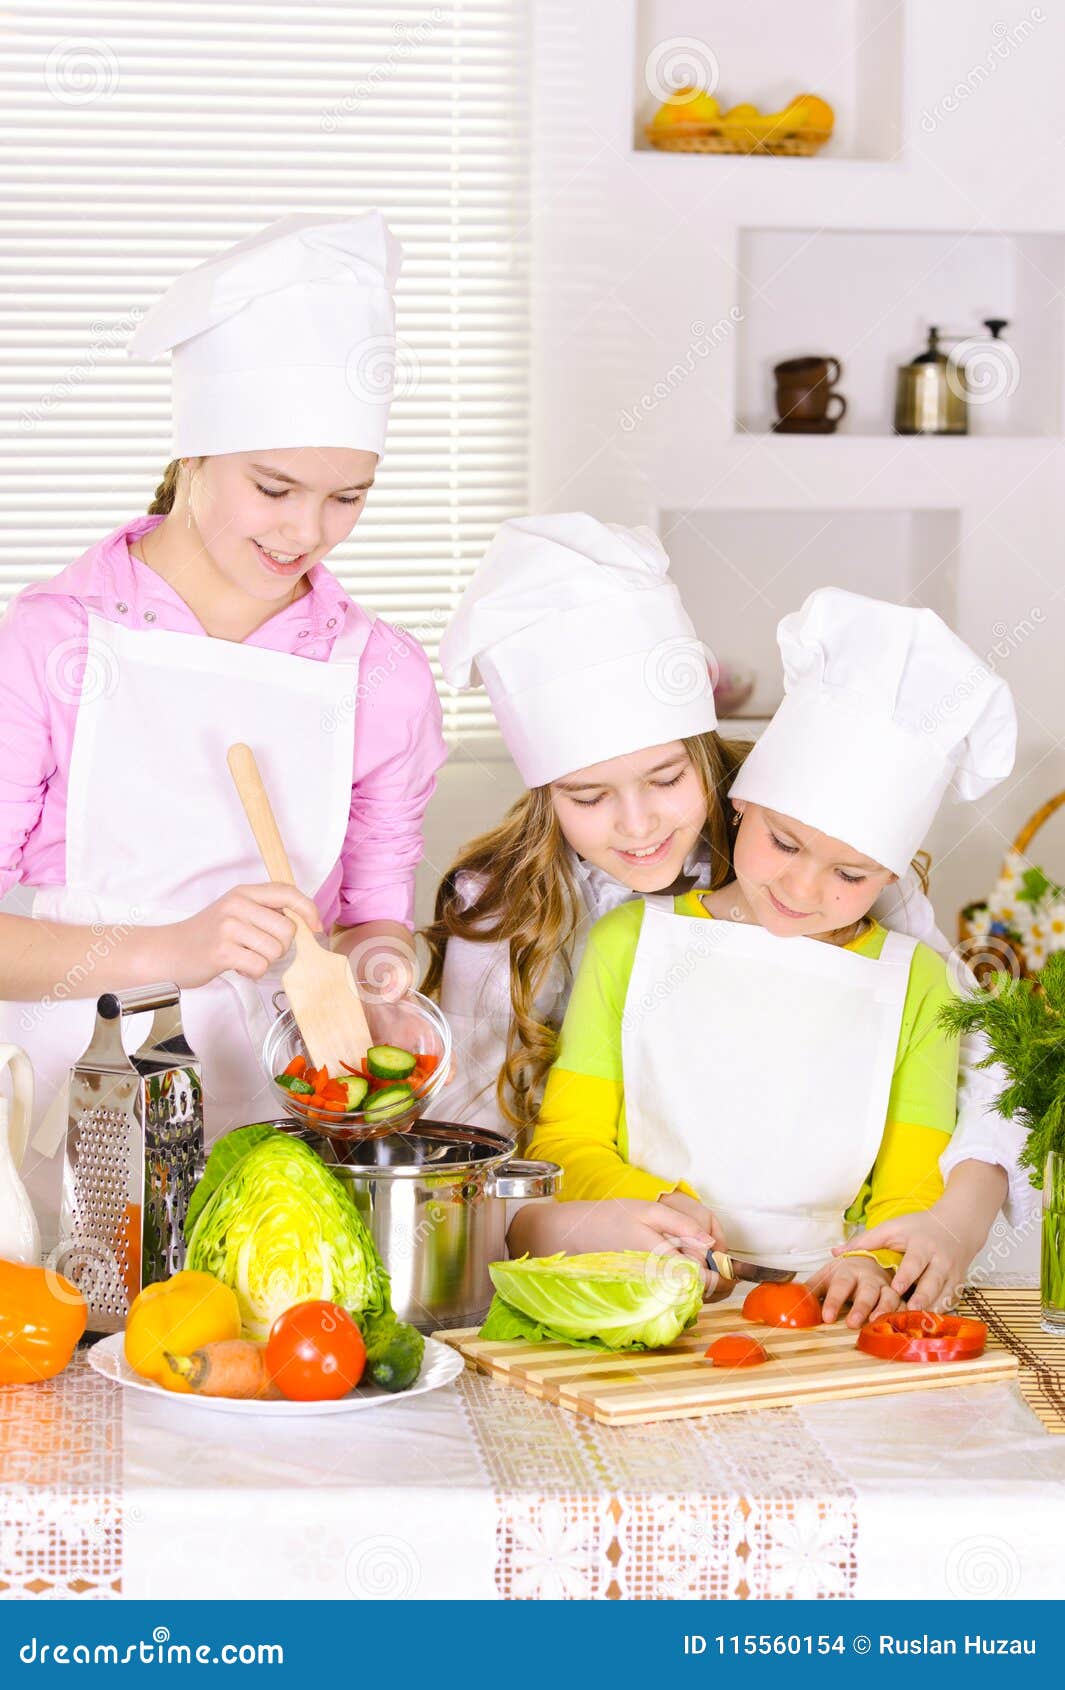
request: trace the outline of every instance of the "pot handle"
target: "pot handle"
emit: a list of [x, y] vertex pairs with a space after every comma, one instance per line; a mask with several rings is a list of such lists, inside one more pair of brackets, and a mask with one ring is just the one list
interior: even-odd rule
[[488, 1176], [485, 1188], [486, 1196], [522, 1200], [556, 1196], [562, 1184], [562, 1168], [553, 1162], [512, 1158]]

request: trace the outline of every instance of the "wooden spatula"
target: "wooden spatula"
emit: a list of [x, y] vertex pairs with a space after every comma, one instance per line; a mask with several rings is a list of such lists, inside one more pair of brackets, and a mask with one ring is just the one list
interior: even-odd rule
[[[347, 956], [325, 949], [296, 911], [286, 911], [295, 926], [295, 958], [281, 979], [313, 1066], [327, 1068], [333, 1078], [343, 1074], [342, 1062], [359, 1067], [373, 1041]], [[235, 744], [229, 750], [226, 759], [271, 881], [294, 883], [292, 869], [252, 751], [246, 744]]]

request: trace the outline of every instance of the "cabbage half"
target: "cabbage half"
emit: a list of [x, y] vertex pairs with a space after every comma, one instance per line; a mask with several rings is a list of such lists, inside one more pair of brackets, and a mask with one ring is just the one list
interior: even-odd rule
[[702, 1280], [697, 1262], [686, 1258], [628, 1251], [502, 1261], [490, 1265], [489, 1272], [497, 1294], [480, 1335], [486, 1339], [523, 1339], [534, 1342], [560, 1341], [574, 1346], [614, 1351], [657, 1349], [668, 1345], [696, 1320], [702, 1306]]
[[361, 1323], [389, 1311], [389, 1281], [373, 1241], [347, 1191], [309, 1147], [277, 1130], [254, 1144], [226, 1172], [194, 1219], [185, 1267], [207, 1272], [232, 1287], [238, 1298], [244, 1335], [265, 1341], [276, 1317], [298, 1302], [321, 1299], [339, 1304]]

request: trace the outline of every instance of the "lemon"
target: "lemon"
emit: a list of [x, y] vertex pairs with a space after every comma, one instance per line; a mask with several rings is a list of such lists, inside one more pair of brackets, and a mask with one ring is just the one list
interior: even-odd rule
[[716, 123], [720, 116], [720, 104], [714, 96], [690, 86], [679, 90], [657, 110], [653, 119], [654, 127], [673, 127], [682, 125]]

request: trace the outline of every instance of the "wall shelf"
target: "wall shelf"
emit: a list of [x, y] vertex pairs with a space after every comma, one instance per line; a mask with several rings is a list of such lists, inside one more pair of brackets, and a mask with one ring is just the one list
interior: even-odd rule
[[[1062, 296], [1065, 285], [1065, 239], [1061, 235], [945, 230], [847, 230], [816, 228], [750, 228], [740, 231], [738, 246], [740, 328], [735, 340], [736, 432], [767, 433], [775, 414], [773, 366], [783, 359], [809, 353], [836, 355], [845, 367], [839, 386], [849, 405], [835, 438], [892, 435], [896, 368], [922, 349], [931, 322], [952, 333], [986, 341], [969, 364], [974, 384], [968, 443], [981, 436], [1000, 438], [1056, 436], [1060, 431], [1063, 347]], [[981, 320], [994, 315], [1009, 319], [1003, 343], [989, 342]]]

